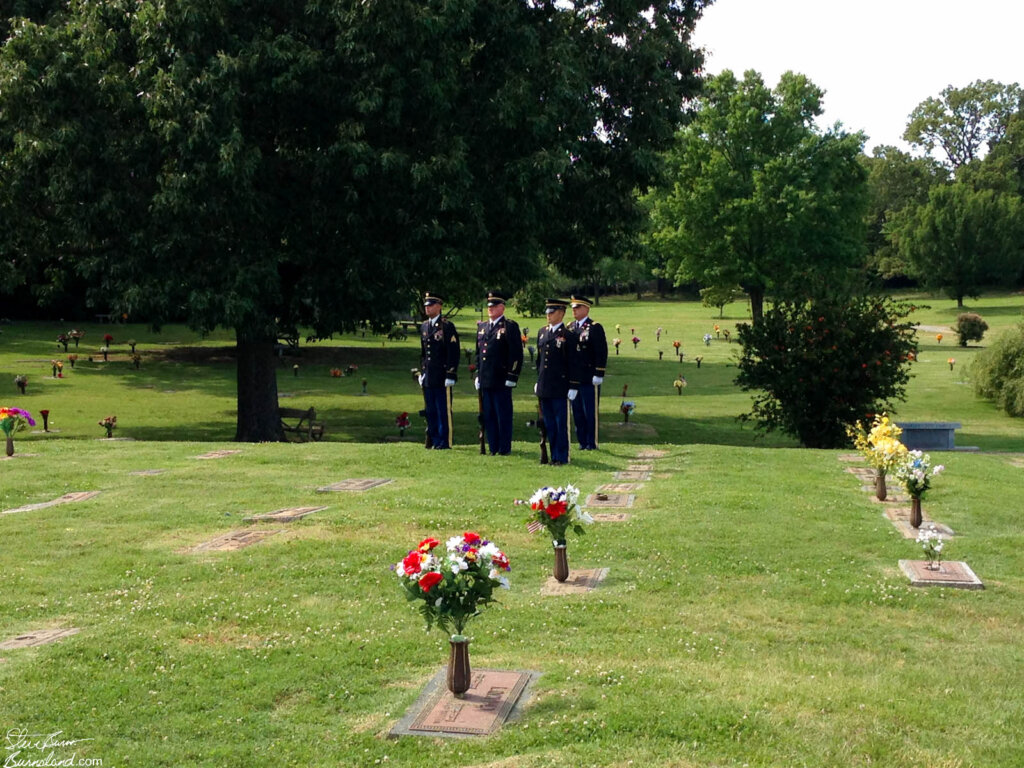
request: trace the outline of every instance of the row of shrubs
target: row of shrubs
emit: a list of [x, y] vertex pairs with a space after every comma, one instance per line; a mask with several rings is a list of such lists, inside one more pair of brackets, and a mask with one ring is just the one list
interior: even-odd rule
[[976, 393], [993, 401], [1010, 416], [1024, 417], [1024, 322], [1014, 328], [1000, 335], [985, 349], [978, 354], [971, 367], [971, 376]]

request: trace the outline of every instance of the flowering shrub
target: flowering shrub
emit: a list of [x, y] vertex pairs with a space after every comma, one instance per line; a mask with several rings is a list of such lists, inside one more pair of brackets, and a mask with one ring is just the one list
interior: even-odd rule
[[918, 450], [913, 450], [905, 453], [901, 461], [895, 466], [893, 474], [904, 486], [908, 493], [915, 498], [919, 498], [930, 488], [930, 479], [941, 473], [944, 469], [944, 465], [931, 466], [930, 456]]
[[409, 601], [423, 601], [419, 609], [425, 620], [428, 632], [435, 624], [454, 639], [461, 639], [465, 626], [469, 619], [480, 613], [480, 608], [494, 601], [493, 594], [495, 588], [509, 588], [509, 581], [503, 574], [511, 570], [508, 558], [497, 546], [474, 532], [467, 532], [447, 540], [444, 553], [439, 553], [440, 541], [432, 537], [425, 538], [399, 562], [393, 566]]
[[555, 488], [547, 486], [540, 488], [530, 497], [529, 504], [532, 512], [527, 524], [539, 524], [546, 528], [555, 543], [564, 543], [569, 527], [578, 535], [583, 535], [584, 531], [583, 525], [593, 523], [593, 518], [581, 508], [578, 502], [579, 490], [571, 485]]
[[780, 302], [770, 309], [756, 325], [739, 325], [739, 340], [743, 346], [736, 381], [742, 389], [755, 392], [752, 411], [740, 418], [754, 421], [765, 433], [776, 429], [796, 437], [804, 446], [816, 448], [838, 448], [848, 444], [847, 427], [865, 414], [891, 410], [891, 401], [903, 399], [909, 378], [907, 356], [915, 350], [915, 327], [904, 319], [909, 312], [908, 305], [866, 296], [831, 300]]
[[855, 448], [862, 453], [869, 464], [874, 468], [889, 472], [902, 462], [907, 450], [899, 439], [902, 429], [895, 424], [884, 413], [875, 416], [871, 430], [867, 431], [859, 421], [854, 427], [847, 428], [848, 435], [853, 439]]

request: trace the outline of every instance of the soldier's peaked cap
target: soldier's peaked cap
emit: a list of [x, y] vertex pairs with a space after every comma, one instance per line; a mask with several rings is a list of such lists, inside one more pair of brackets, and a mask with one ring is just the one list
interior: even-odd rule
[[428, 305], [436, 303], [443, 303], [444, 301], [443, 297], [439, 294], [430, 292], [426, 292], [423, 301], [424, 305]]
[[548, 298], [546, 301], [545, 311], [548, 313], [559, 310], [565, 310], [569, 304], [566, 299], [552, 298]]
[[500, 304], [502, 305], [506, 304], [506, 297], [501, 293], [490, 291], [487, 296], [487, 306], [495, 306]]
[[570, 297], [570, 302], [573, 307], [579, 306], [592, 307], [592, 302], [590, 299], [583, 296], [574, 295]]

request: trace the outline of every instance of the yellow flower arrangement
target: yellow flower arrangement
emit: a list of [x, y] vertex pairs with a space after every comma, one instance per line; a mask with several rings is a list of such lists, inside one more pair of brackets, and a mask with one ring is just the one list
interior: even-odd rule
[[903, 431], [886, 416], [882, 414], [876, 416], [869, 432], [859, 421], [854, 427], [847, 428], [848, 433], [853, 440], [856, 449], [863, 454], [870, 465], [878, 470], [891, 471], [902, 462], [907, 452], [906, 447], [898, 440]]

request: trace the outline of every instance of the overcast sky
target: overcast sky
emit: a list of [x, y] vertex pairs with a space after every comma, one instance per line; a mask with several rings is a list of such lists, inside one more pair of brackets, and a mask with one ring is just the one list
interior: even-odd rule
[[868, 135], [865, 151], [883, 143], [909, 149], [901, 139], [909, 114], [923, 99], [938, 95], [948, 84], [959, 88], [975, 81], [991, 79], [1005, 84], [1024, 82], [1024, 0], [974, 0], [967, 2], [948, 0], [863, 0], [853, 3], [830, 0], [716, 0], [696, 26], [695, 43], [707, 50], [706, 71], [712, 75], [729, 68], [740, 76], [746, 69], [755, 69], [772, 88], [787, 69], [805, 74], [825, 92], [825, 113], [818, 123], [825, 128], [838, 120], [850, 131], [861, 130]]

